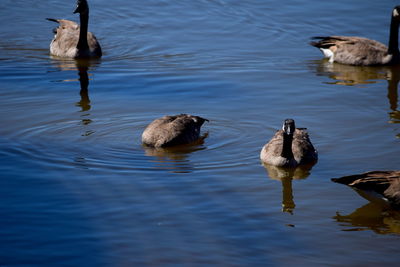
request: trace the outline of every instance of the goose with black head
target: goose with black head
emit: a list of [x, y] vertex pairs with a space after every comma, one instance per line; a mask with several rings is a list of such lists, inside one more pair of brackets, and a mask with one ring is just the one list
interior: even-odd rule
[[390, 27], [389, 42], [388, 46], [385, 45], [377, 41], [361, 37], [347, 36], [329, 36], [315, 37], [311, 38], [319, 41], [312, 41], [310, 44], [315, 47], [319, 48], [326, 58], [329, 58], [329, 62], [336, 62], [344, 64], [361, 66], [380, 65], [391, 65], [400, 63], [400, 55], [398, 45], [398, 34], [400, 22], [400, 6], [396, 6], [392, 11]]
[[77, 0], [77, 5], [75, 10], [73, 13], [80, 13], [80, 25], [70, 20], [48, 18], [48, 20], [59, 23], [59, 26], [54, 31], [55, 35], [50, 45], [50, 53], [55, 56], [66, 58], [74, 58], [78, 59], [83, 58], [98, 58], [102, 56], [102, 49], [97, 39], [93, 33], [89, 32], [88, 33], [89, 10], [88, 4], [86, 0]]
[[306, 128], [296, 128], [294, 119], [286, 119], [284, 122], [281, 130], [277, 131], [270, 141], [266, 144], [264, 146], [261, 151], [260, 156], [261, 161], [265, 164], [280, 167], [296, 167], [300, 165], [311, 165], [316, 163], [318, 159], [318, 154], [311, 142]]

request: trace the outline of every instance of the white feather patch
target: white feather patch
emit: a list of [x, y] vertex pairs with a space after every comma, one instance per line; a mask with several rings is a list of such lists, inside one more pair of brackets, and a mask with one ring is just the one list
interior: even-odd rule
[[329, 62], [333, 62], [334, 60], [334, 54], [330, 49], [320, 48], [320, 49], [323, 54], [325, 58], [329, 58]]

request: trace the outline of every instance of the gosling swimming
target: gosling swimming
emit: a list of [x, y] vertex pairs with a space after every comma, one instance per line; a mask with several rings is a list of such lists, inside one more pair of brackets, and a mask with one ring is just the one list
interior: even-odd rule
[[385, 45], [377, 41], [360, 37], [336, 36], [312, 37], [320, 41], [311, 42], [310, 44], [320, 49], [326, 58], [329, 58], [329, 62], [336, 62], [344, 64], [364, 66], [373, 65], [387, 65], [400, 63], [400, 55], [398, 45], [398, 34], [400, 22], [400, 6], [395, 6], [392, 12], [390, 28], [389, 42], [388, 47]]
[[86, 0], [77, 0], [77, 7], [73, 13], [80, 13], [80, 26], [76, 23], [69, 20], [48, 18], [47, 20], [53, 21], [59, 23], [59, 25], [54, 31], [55, 35], [50, 45], [50, 53], [55, 56], [69, 58], [98, 58], [102, 56], [102, 52], [101, 47], [94, 34], [88, 31], [89, 7]]
[[260, 154], [260, 158], [263, 163], [279, 167], [295, 167], [301, 165], [311, 165], [316, 163], [318, 159], [318, 154], [311, 142], [306, 128], [295, 128], [295, 121], [292, 119], [286, 119], [283, 124], [282, 130], [277, 131], [270, 141], [263, 147]]
[[204, 122], [208, 120], [201, 117], [185, 114], [181, 114], [179, 115], [169, 116], [165, 116], [157, 119], [152, 122], [147, 126], [142, 135], [142, 140], [143, 144], [153, 147], [166, 147], [184, 144], [188, 144], [193, 142], [200, 138], [200, 129]]

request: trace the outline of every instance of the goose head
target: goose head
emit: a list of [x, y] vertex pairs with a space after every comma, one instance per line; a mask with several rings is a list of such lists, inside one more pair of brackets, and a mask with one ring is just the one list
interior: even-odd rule
[[400, 20], [400, 4], [399, 6], [395, 6], [392, 12], [392, 17], [398, 20]]
[[76, 8], [73, 13], [75, 14], [78, 13], [82, 14], [87, 13], [88, 13], [89, 9], [88, 4], [86, 0], [77, 0], [77, 4]]
[[293, 119], [286, 119], [283, 124], [282, 129], [284, 133], [285, 134], [289, 136], [293, 136], [293, 135], [295, 131], [295, 123]]

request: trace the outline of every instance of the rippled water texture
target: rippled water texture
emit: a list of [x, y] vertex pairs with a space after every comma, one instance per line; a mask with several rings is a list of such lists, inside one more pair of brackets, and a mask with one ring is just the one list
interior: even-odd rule
[[[400, 216], [362, 198], [349, 188], [331, 182], [329, 178], [372, 170], [399, 169], [400, 118], [398, 96], [399, 67], [357, 67], [329, 64], [315, 48], [308, 45], [310, 36], [333, 34], [364, 36], [387, 43], [391, 9], [398, 3], [394, 1], [234, 1], [188, 1], [90, 1], [90, 30], [95, 33], [101, 43], [104, 55], [100, 61], [83, 62], [51, 58], [48, 51], [55, 24], [44, 19], [48, 17], [79, 20], [73, 13], [75, 0], [19, 1], [1, 0], [0, 5], [0, 206], [0, 266], [123, 266], [206, 265], [241, 266], [265, 265], [272, 266], [352, 266], [397, 265], [400, 259], [399, 250]], [[319, 152], [319, 162], [311, 169], [284, 170], [263, 166], [258, 159], [260, 150], [286, 118], [294, 118], [298, 127], [307, 127], [312, 141]], [[147, 124], [157, 117], [180, 113], [195, 114], [211, 120], [201, 128], [207, 136], [203, 142], [173, 149], [149, 149], [141, 145], [140, 136]]]

